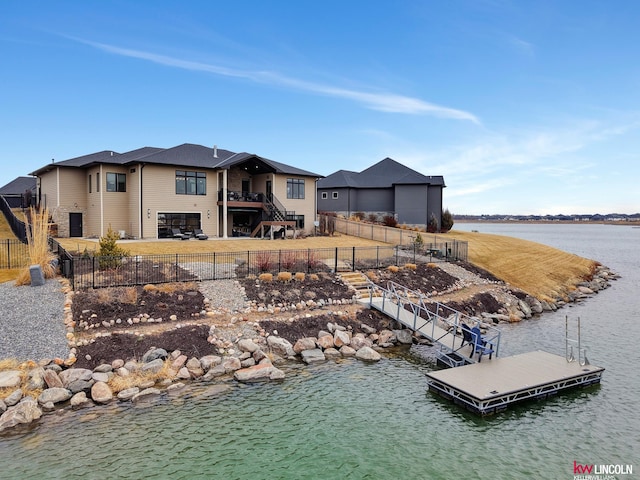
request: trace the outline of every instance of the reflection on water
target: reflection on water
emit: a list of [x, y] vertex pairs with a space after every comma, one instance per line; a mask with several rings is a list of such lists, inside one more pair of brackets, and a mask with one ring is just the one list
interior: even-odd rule
[[[506, 325], [503, 329], [504, 356], [540, 348], [563, 355], [565, 315], [582, 318], [583, 338], [592, 363], [606, 367], [602, 384], [560, 395], [547, 401], [516, 406], [497, 416], [481, 418], [427, 392], [424, 373], [435, 368], [432, 349], [423, 346], [397, 351], [377, 364], [365, 364], [353, 359], [310, 366], [288, 365], [285, 381], [254, 385], [225, 384], [221, 387], [196, 383], [177, 396], [161, 397], [147, 407], [118, 403], [82, 411], [44, 416], [38, 429], [0, 437], [0, 464], [3, 478], [258, 478], [366, 478], [375, 479], [422, 478], [573, 478], [573, 461], [585, 464], [632, 464], [637, 455], [633, 451], [640, 443], [640, 418], [634, 411], [640, 388], [634, 360], [637, 356], [636, 339], [640, 337], [636, 292], [640, 282], [640, 258], [631, 246], [638, 245], [639, 230], [572, 230], [572, 226], [555, 230], [533, 225], [510, 226], [509, 234], [547, 243], [598, 260], [620, 273], [624, 277], [589, 301], [518, 325]], [[488, 225], [471, 227], [489, 233]]]

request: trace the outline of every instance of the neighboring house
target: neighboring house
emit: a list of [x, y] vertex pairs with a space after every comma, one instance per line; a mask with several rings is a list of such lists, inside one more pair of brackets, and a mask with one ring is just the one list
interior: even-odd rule
[[26, 177], [22, 176], [17, 178], [0, 188], [0, 196], [4, 197], [8, 204], [12, 208], [29, 207], [36, 191], [36, 177]]
[[316, 185], [319, 175], [248, 153], [236, 153], [226, 150], [191, 144], [184, 144], [168, 149], [145, 147], [122, 154], [110, 151], [104, 151], [46, 165], [32, 173], [38, 179], [37, 202], [49, 209], [61, 237], [101, 237], [111, 228], [122, 236], [134, 238], [160, 238], [173, 236], [173, 229], [188, 233], [200, 228], [206, 235], [220, 237], [266, 234], [284, 227], [311, 231], [316, 217]]
[[355, 213], [374, 214], [381, 218], [388, 215], [394, 216], [398, 222], [413, 225], [428, 225], [430, 219], [435, 218], [439, 229], [441, 225], [443, 189], [446, 185], [442, 176], [425, 176], [389, 158], [385, 159], [360, 172], [340, 170], [318, 181], [318, 210], [332, 212], [348, 217]]

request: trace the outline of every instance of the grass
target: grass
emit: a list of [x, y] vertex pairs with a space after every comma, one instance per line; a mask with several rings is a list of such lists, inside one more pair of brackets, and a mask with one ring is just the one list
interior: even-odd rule
[[[345, 235], [336, 235], [332, 237], [309, 237], [302, 239], [273, 240], [249, 239], [216, 239], [204, 241], [190, 240], [186, 241], [174, 240], [148, 240], [120, 241], [118, 245], [123, 245], [131, 255], [143, 255], [184, 253], [237, 252], [275, 250], [319, 249], [324, 248], [347, 247], [363, 247], [390, 246], [386, 243]], [[97, 240], [69, 238], [60, 238], [56, 240], [68, 251], [82, 253], [85, 249], [89, 252], [95, 252], [98, 248]]]
[[576, 284], [591, 277], [597, 264], [597, 262], [541, 244], [511, 237], [483, 233], [451, 231], [446, 235], [468, 243], [470, 262], [490, 272], [507, 283], [540, 299], [549, 298], [564, 298]]

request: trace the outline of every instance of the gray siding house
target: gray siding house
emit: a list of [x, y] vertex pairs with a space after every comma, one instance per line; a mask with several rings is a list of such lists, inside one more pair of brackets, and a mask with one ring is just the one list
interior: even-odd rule
[[318, 212], [332, 212], [348, 217], [357, 212], [361, 212], [366, 215], [374, 214], [381, 218], [388, 215], [394, 216], [399, 223], [426, 226], [431, 218], [436, 218], [438, 229], [441, 225], [443, 189], [446, 185], [442, 176], [425, 176], [405, 166], [390, 158], [385, 159], [360, 172], [341, 170], [317, 181]]
[[0, 188], [0, 196], [3, 196], [10, 208], [30, 207], [32, 198], [34, 198], [36, 190], [36, 178], [22, 176], [17, 178]]

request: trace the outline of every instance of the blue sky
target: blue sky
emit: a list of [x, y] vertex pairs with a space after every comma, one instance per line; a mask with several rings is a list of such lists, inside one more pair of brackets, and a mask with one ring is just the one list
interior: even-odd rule
[[25, 1], [0, 3], [0, 186], [48, 163], [107, 149], [123, 152], [144, 146], [169, 147], [188, 142], [253, 153], [327, 176], [339, 169], [360, 171], [388, 156], [426, 175], [445, 176], [444, 206], [454, 214], [634, 213], [640, 211], [640, 2], [464, 0], [434, 1], [175, 1]]

